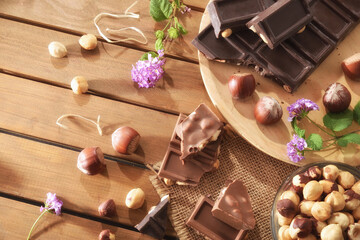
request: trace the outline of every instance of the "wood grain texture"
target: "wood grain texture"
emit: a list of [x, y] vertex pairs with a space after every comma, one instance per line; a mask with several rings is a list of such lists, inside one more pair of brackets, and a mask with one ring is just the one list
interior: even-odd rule
[[[0, 157], [0, 186], [1, 192], [42, 202], [46, 199], [46, 192], [55, 192], [60, 199], [64, 202], [64, 208], [94, 216], [100, 217], [97, 210], [99, 205], [103, 202], [109, 199], [113, 199], [116, 204], [117, 216], [111, 218], [113, 221], [128, 225], [133, 226], [140, 222], [147, 213], [151, 206], [155, 205], [161, 200], [148, 179], [150, 171], [106, 160], [106, 169], [99, 174], [95, 175], [86, 175], [76, 168], [78, 152], [49, 145], [2, 133], [0, 133], [0, 139], [2, 149]], [[125, 205], [126, 194], [132, 189], [140, 187], [146, 194], [145, 202], [142, 208], [134, 210], [128, 209]]]
[[189, 5], [187, 6], [193, 7], [199, 10], [200, 11], [204, 11], [204, 10], [206, 7], [209, 1], [210, 0], [195, 0], [197, 1], [191, 0], [183, 0], [184, 4]]
[[[98, 222], [66, 214], [59, 216], [46, 213], [38, 223], [31, 236], [31, 240], [42, 239], [50, 239], [54, 240], [63, 239], [97, 239], [100, 232], [104, 229], [110, 229], [115, 235], [117, 239], [127, 239], [131, 240], [140, 239], [154, 239], [152, 238], [137, 232], [115, 227]], [[26, 238], [33, 223], [40, 214], [39, 207], [0, 197], [0, 239], [5, 240], [22, 239]]]
[[[29, 21], [54, 28], [72, 32], [78, 34], [91, 33], [101, 37], [92, 21], [97, 14], [104, 12], [116, 14], [123, 14], [125, 11], [134, 1], [125, 1], [109, 0], [105, 1], [85, 0], [74, 1], [70, 0], [65, 0], [61, 1], [57, 0], [33, 0], [29, 1], [15, 0], [2, 0], [0, 3], [0, 12], [3, 16], [20, 18], [23, 21]], [[100, 20], [99, 25], [104, 32], [107, 27], [114, 29], [119, 29], [124, 27], [133, 26], [142, 30], [149, 41], [147, 45], [142, 45], [136, 42], [126, 42], [124, 45], [153, 51], [156, 39], [154, 31], [165, 27], [166, 22], [156, 23], [149, 14], [149, 1], [141, 0], [130, 11], [140, 14], [140, 19], [126, 18], [121, 19], [107, 18]], [[178, 14], [179, 19], [188, 32], [185, 36], [177, 41], [167, 42], [166, 47], [166, 53], [170, 55], [197, 62], [197, 50], [191, 43], [192, 39], [196, 36], [202, 13], [197, 11], [192, 11], [191, 14], [184, 15]], [[139, 39], [139, 35], [132, 31], [128, 31], [119, 38], [115, 36], [114, 39], [123, 39], [130, 35]]]
[[[76, 147], [81, 148], [96, 146], [100, 147], [105, 154], [117, 156], [131, 161], [153, 163], [161, 161], [165, 153], [174, 127], [176, 122], [177, 116], [156, 111], [124, 103], [106, 99], [92, 95], [75, 95], [69, 90], [23, 79], [4, 74], [0, 74], [0, 102], [2, 102], [0, 113], [0, 127], [22, 133]], [[140, 145], [136, 152], [130, 155], [123, 155], [116, 152], [112, 147], [111, 138], [111, 134], [118, 128], [125, 125], [132, 127], [138, 131], [141, 136]], [[61, 123], [68, 127], [68, 129], [64, 129], [56, 125], [56, 121], [61, 115], [70, 113], [77, 114], [94, 120], [101, 114], [100, 124], [103, 130], [103, 136], [100, 136], [95, 125], [77, 118], [69, 118], [63, 119]]]
[[[203, 85], [198, 65], [171, 59], [167, 59], [164, 78], [158, 82], [155, 88], [147, 89], [140, 89], [131, 79], [131, 72], [132, 66], [141, 56], [142, 52], [110, 44], [100, 44], [96, 50], [92, 51], [81, 50], [76, 36], [3, 19], [0, 19], [0, 47], [1, 51], [0, 60], [0, 69], [25, 75], [51, 83], [69, 87], [72, 78], [78, 75], [82, 75], [88, 80], [90, 90], [102, 95], [170, 112], [177, 113], [181, 112], [190, 113], [202, 102], [212, 105]], [[68, 50], [68, 56], [60, 59], [52, 58], [48, 51], [48, 44], [53, 41], [59, 41], [66, 45]]]

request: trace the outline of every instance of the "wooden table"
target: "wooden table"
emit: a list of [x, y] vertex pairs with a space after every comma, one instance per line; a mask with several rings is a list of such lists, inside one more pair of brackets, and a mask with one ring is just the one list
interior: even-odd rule
[[[180, 18], [189, 32], [184, 38], [167, 44], [167, 62], [165, 67], [166, 75], [153, 89], [140, 89], [132, 82], [130, 73], [132, 66], [146, 51], [153, 50], [155, 41], [154, 30], [159, 29], [164, 25], [155, 23], [149, 15], [149, 1], [141, 0], [132, 10], [141, 14], [140, 20], [129, 19], [117, 20], [104, 18], [100, 24], [115, 28], [134, 26], [140, 28], [150, 40], [146, 46], [130, 43], [108, 44], [99, 36], [92, 19], [101, 12], [122, 13], [133, 1], [108, 0], [104, 1], [84, 0], [75, 1], [71, 0], [1, 0], [0, 5], [0, 111], [0, 239], [24, 239], [36, 218], [48, 192], [55, 192], [64, 203], [62, 217], [46, 215], [34, 232], [32, 239], [96, 239], [102, 229], [109, 228], [116, 233], [118, 239], [151, 239], [139, 233], [133, 228], [146, 214], [150, 207], [158, 203], [159, 197], [148, 179], [151, 172], [145, 167], [146, 163], [155, 163], [162, 160], [179, 112], [191, 113], [199, 103], [212, 104], [206, 92], [200, 75], [196, 49], [189, 43], [197, 34], [200, 22], [207, 0], [185, 1], [192, 9], [191, 14]], [[76, 167], [77, 156], [82, 149], [91, 146], [99, 146], [106, 156], [107, 169], [103, 173], [93, 176], [84, 175]], [[131, 126], [141, 134], [140, 148], [133, 155], [121, 155], [114, 151], [111, 144], [111, 135], [114, 130], [123, 125]], [[101, 137], [94, 126], [75, 119], [64, 119], [63, 123], [70, 129], [63, 129], [55, 124], [58, 117], [68, 113], [78, 114], [95, 120], [99, 114], [104, 133]], [[124, 205], [127, 192], [138, 186], [146, 192], [146, 202], [140, 210], [130, 210]], [[83, 95], [74, 95], [70, 87], [71, 78], [78, 75], [84, 76], [89, 82], [90, 93]], [[114, 199], [117, 206], [117, 216], [112, 218], [99, 217], [97, 210], [99, 204], [110, 198]], [[59, 41], [66, 45], [69, 56], [59, 59], [50, 57], [47, 47], [51, 41]], [[80, 36], [87, 33], [95, 34], [100, 42], [94, 51], [82, 50], [78, 42]], [[175, 236], [174, 230], [169, 229], [167, 236]]]

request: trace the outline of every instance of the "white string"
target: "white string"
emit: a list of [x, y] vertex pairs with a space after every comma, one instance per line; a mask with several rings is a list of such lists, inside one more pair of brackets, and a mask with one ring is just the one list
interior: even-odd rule
[[100, 126], [100, 115], [98, 115], [97, 122], [96, 122], [92, 120], [77, 114], [64, 114], [57, 119], [56, 124], [61, 127], [65, 129], [68, 129], [68, 127], [60, 123], [61, 120], [68, 117], [77, 117], [90, 122], [96, 125], [98, 131], [100, 136], [102, 136], [103, 135], [102, 130]]
[[143, 38], [143, 40], [136, 39], [131, 37], [119, 40], [112, 40], [108, 38], [105, 34], [103, 34], [100, 28], [97, 23], [103, 17], [111, 17], [120, 19], [121, 18], [140, 18], [139, 14], [131, 13], [133, 12], [128, 12], [133, 6], [137, 4], [138, 1], [136, 1], [126, 9], [124, 14], [120, 14], [102, 13], [98, 14], [94, 19], [94, 24], [97, 29], [99, 33], [107, 42], [111, 43], [115, 43], [127, 41], [134, 41], [143, 44], [147, 44], [148, 42], [147, 38], [141, 30], [135, 27], [126, 27], [119, 29], [114, 29], [106, 28], [106, 31], [110, 34], [114, 35], [120, 33], [118, 32], [124, 31], [129, 29], [135, 31], [140, 34]]

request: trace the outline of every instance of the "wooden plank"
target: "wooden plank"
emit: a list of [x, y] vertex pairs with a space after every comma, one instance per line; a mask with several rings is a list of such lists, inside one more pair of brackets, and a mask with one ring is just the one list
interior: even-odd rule
[[[54, 240], [61, 239], [97, 239], [100, 232], [104, 229], [110, 229], [114, 234], [115, 232], [116, 239], [127, 239], [131, 240], [140, 239], [154, 239], [134, 231], [129, 230], [112, 226], [87, 219], [82, 218], [67, 214], [62, 214], [60, 217], [52, 214], [45, 214], [37, 224], [31, 236], [31, 240], [40, 239], [50, 239]], [[0, 239], [5, 240], [22, 239], [26, 238], [34, 222], [40, 214], [39, 207], [0, 197]]]
[[[204, 88], [198, 65], [168, 58], [165, 67], [166, 74], [163, 79], [159, 81], [156, 87], [151, 89], [139, 89], [131, 79], [131, 72], [132, 66], [141, 56], [142, 52], [110, 44], [100, 44], [97, 50], [90, 52], [81, 49], [77, 42], [79, 37], [68, 34], [33, 26], [4, 19], [0, 19], [0, 47], [1, 51], [0, 60], [0, 69], [25, 75], [45, 81], [69, 87], [71, 80], [74, 76], [81, 75], [88, 79], [90, 89], [102, 95], [174, 113], [182, 112], [189, 113], [193, 111], [199, 103], [204, 102], [210, 106], [212, 104]], [[50, 42], [56, 40], [64, 43], [68, 49], [68, 57], [57, 59], [50, 57], [47, 47]]]
[[[0, 74], [0, 100], [1, 104], [0, 113], [0, 127], [25, 134], [81, 148], [92, 146], [99, 146], [105, 154], [119, 156], [130, 161], [153, 163], [160, 161], [165, 154], [172, 132], [176, 122], [177, 116], [116, 101], [106, 99], [92, 95], [75, 95], [69, 90], [23, 79], [4, 74]], [[134, 154], [128, 155], [122, 155], [118, 153], [112, 148], [111, 139], [111, 134], [119, 127], [124, 125], [131, 126], [141, 134], [140, 147]], [[97, 116], [101, 114], [101, 119], [100, 124], [103, 129], [103, 136], [100, 136], [95, 125], [83, 121], [78, 119], [63, 119], [62, 123], [70, 129], [63, 129], [56, 125], [57, 118], [64, 114], [75, 113], [91, 119], [96, 120]]]
[[190, 7], [198, 10], [203, 12], [207, 5], [209, 1], [210, 0], [195, 0], [197, 1], [191, 0], [184, 0], [183, 3]]
[[[0, 12], [3, 16], [19, 18], [24, 20], [47, 25], [53, 28], [61, 29], [78, 34], [91, 33], [100, 37], [93, 23], [94, 17], [98, 14], [104, 12], [116, 14], [122, 14], [135, 1], [119, 1], [115, 0], [101, 1], [87, 0], [75, 1], [71, 0], [55, 1], [39, 1], [33, 0], [27, 1], [15, 0], [2, 0], [0, 3]], [[153, 51], [156, 39], [153, 31], [165, 28], [166, 22], [156, 23], [149, 14], [149, 1], [140, 1], [130, 10], [140, 14], [140, 19], [125, 18], [121, 19], [107, 18], [103, 18], [99, 23], [103, 30], [107, 27], [114, 29], [119, 29], [124, 27], [133, 26], [142, 30], [149, 41], [147, 45], [141, 45], [135, 42], [125, 44], [125, 45]], [[197, 35], [202, 15], [202, 12], [193, 11], [188, 15], [179, 14], [178, 16], [181, 22], [189, 32], [179, 41], [168, 42], [166, 46], [166, 53], [171, 55], [176, 56], [193, 61], [198, 61], [196, 48], [191, 43], [192, 39]], [[128, 31], [129, 36], [137, 36], [132, 32]]]
[[[76, 168], [78, 152], [2, 133], [0, 133], [0, 142], [2, 149], [0, 156], [0, 186], [1, 192], [41, 202], [46, 198], [46, 192], [55, 192], [63, 202], [65, 208], [78, 212], [98, 217], [100, 217], [97, 210], [100, 203], [108, 199], [114, 199], [116, 206], [117, 216], [111, 218], [113, 221], [128, 225], [133, 226], [140, 222], [147, 213], [151, 206], [156, 205], [160, 199], [150, 182], [148, 177], [151, 172], [143, 169], [106, 160], [106, 169], [99, 174], [93, 176], [84, 174]], [[132, 189], [140, 187], [146, 194], [145, 202], [142, 208], [134, 210], [128, 209], [125, 205], [125, 199], [128, 192]]]

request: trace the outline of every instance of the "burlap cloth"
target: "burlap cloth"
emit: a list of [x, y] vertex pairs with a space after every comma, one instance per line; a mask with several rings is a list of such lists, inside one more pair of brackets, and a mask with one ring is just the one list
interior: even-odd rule
[[178, 236], [181, 240], [202, 239], [206, 239], [200, 236], [193, 230], [185, 225], [187, 219], [193, 210], [196, 203], [200, 196], [210, 194], [214, 201], [227, 179], [239, 179], [244, 182], [248, 190], [256, 220], [256, 224], [255, 229], [250, 231], [248, 239], [251, 240], [264, 239], [262, 240], [272, 239], [270, 224], [270, 213], [274, 197], [280, 185], [285, 178], [297, 168], [297, 167], [275, 159], [263, 153], [252, 146], [240, 137], [236, 137], [231, 139], [227, 139], [221, 146], [221, 152], [219, 158], [220, 162], [220, 166], [218, 170], [214, 172], [204, 174], [199, 185], [196, 187], [174, 185], [170, 187], [165, 187], [159, 179], [154, 175], [150, 176], [150, 180], [160, 196], [170, 194], [170, 201], [169, 218]]

